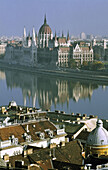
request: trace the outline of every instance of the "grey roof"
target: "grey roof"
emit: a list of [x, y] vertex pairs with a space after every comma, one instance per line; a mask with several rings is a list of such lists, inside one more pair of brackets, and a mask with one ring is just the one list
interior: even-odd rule
[[108, 145], [108, 131], [104, 128], [103, 127], [103, 122], [100, 120], [97, 121], [97, 126], [89, 135], [87, 141], [87, 145]]

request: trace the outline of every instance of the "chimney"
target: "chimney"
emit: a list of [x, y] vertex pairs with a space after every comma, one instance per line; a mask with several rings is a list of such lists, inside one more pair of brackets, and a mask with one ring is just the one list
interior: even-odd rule
[[87, 114], [83, 114], [83, 117], [87, 117]]
[[6, 153], [3, 157], [3, 158], [5, 162], [9, 162], [9, 155], [7, 154]]
[[49, 154], [50, 158], [52, 156], [51, 151], [50, 149]]
[[25, 157], [27, 157], [27, 150], [24, 150], [23, 155]]
[[55, 160], [56, 159], [55, 154], [55, 148], [53, 148], [53, 155], [51, 156], [53, 156], [52, 160]]
[[28, 124], [26, 128], [27, 132], [29, 132], [29, 126]]
[[2, 107], [1, 109], [2, 113], [3, 115], [5, 111], [5, 107]]
[[78, 113], [75, 115], [80, 116], [81, 116], [81, 113]]
[[26, 113], [29, 113], [29, 108], [27, 107], [26, 109]]

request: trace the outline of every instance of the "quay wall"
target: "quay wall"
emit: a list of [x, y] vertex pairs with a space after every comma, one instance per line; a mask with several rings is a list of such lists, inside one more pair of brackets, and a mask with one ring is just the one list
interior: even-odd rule
[[90, 80], [97, 81], [108, 82], [108, 74], [107, 72], [95, 71], [77, 70], [54, 70], [53, 68], [53, 70], [46, 68], [42, 68], [29, 66], [25, 66], [16, 64], [11, 64], [5, 63], [2, 61], [0, 61], [0, 68], [4, 68], [8, 69], [17, 70], [25, 72], [37, 73], [42, 74], [50, 75], [62, 77], [71, 78], [77, 79]]

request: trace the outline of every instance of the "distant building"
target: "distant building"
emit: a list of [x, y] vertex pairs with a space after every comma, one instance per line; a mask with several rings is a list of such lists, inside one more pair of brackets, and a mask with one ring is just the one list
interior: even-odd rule
[[93, 40], [94, 37], [93, 34], [89, 34], [91, 35], [87, 35], [86, 38], [89, 40]]
[[94, 58], [96, 60], [105, 61], [103, 60], [108, 61], [108, 39], [104, 39], [100, 40], [94, 39], [93, 42]]
[[[26, 32], [26, 28], [24, 27], [23, 39], [22, 42], [13, 42], [9, 43], [6, 49], [5, 61], [9, 62], [9, 63], [25, 65], [32, 66], [36, 66], [39, 64], [56, 67], [68, 67], [70, 59], [73, 55], [73, 59], [74, 59], [81, 64], [83, 64], [84, 61], [91, 62], [93, 61], [93, 51], [92, 47], [91, 47], [85, 43], [78, 45], [78, 43], [74, 49], [70, 40], [69, 33], [68, 31], [67, 36], [66, 38], [63, 33], [62, 31], [62, 36], [57, 37], [56, 33], [55, 31], [55, 35], [53, 38], [53, 33], [50, 27], [47, 23], [47, 20], [45, 15], [44, 22], [40, 28], [38, 34], [36, 33], [35, 35], [35, 29], [33, 28], [32, 32], [32, 36], [30, 36], [30, 32], [27, 37]], [[81, 39], [84, 40], [86, 39], [86, 36], [84, 32], [82, 32], [81, 35]], [[106, 50], [106, 46], [104, 42], [104, 46]], [[87, 43], [89, 44], [91, 43], [89, 42]]]
[[86, 39], [86, 35], [83, 31], [80, 35], [80, 39], [85, 40]]
[[5, 55], [6, 48], [7, 44], [6, 43], [2, 43], [1, 45], [0, 43], [0, 55]]
[[5, 61], [8, 61], [9, 63], [26, 65], [30, 65], [35, 66], [39, 63], [40, 64], [50, 64], [54, 66], [60, 66], [67, 67], [68, 65], [69, 59], [71, 55], [70, 52], [70, 45], [71, 45], [69, 37], [69, 33], [68, 31], [67, 37], [68, 38], [64, 37], [63, 32], [61, 37], [57, 37], [55, 32], [55, 36], [53, 38], [53, 34], [51, 29], [47, 22], [46, 15], [44, 19], [44, 24], [40, 27], [38, 35], [36, 33], [35, 35], [35, 30], [33, 27], [32, 36], [31, 38], [30, 33], [29, 33], [27, 37], [26, 33], [26, 29], [24, 26], [23, 41], [18, 43], [14, 42], [9, 44], [8, 45], [6, 49]]

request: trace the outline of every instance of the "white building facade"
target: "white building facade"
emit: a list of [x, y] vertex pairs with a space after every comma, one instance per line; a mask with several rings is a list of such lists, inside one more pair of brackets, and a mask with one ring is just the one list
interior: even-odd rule
[[75, 59], [78, 63], [79, 61], [81, 65], [82, 65], [84, 61], [89, 62], [93, 62], [93, 49], [88, 47], [81, 47], [77, 44], [75, 48], [73, 48], [73, 59]]

